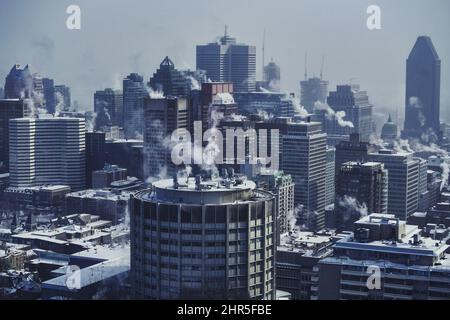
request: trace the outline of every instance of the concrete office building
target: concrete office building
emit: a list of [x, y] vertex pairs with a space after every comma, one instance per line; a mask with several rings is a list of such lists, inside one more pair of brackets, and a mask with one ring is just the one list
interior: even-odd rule
[[0, 173], [4, 173], [8, 172], [9, 168], [9, 120], [11, 119], [27, 117], [30, 115], [30, 110], [27, 104], [24, 100], [16, 99], [1, 99], [0, 102], [0, 163], [1, 161], [0, 169]]
[[85, 120], [78, 118], [55, 118], [49, 115], [44, 115], [37, 118], [27, 118], [13, 119], [9, 121], [10, 149], [10, 186], [15, 187], [28, 187], [47, 184], [61, 184], [70, 186], [72, 190], [80, 190], [85, 188]]
[[94, 131], [96, 132], [86, 132], [85, 139], [86, 147], [85, 156], [86, 168], [85, 172], [86, 180], [86, 184], [87, 188], [92, 188], [92, 173], [97, 170], [100, 170], [104, 167], [106, 159], [105, 140], [105, 132]]
[[175, 166], [171, 159], [171, 150], [167, 144], [166, 137], [170, 138], [173, 132], [177, 129], [188, 129], [188, 107], [186, 98], [170, 97], [155, 99], [149, 98], [145, 99], [144, 112], [144, 174], [146, 178], [153, 177], [158, 177], [162, 171], [166, 171], [169, 176], [175, 173]]
[[322, 108], [316, 109], [315, 112], [323, 124], [325, 132], [330, 135], [348, 136], [352, 133], [359, 133], [361, 141], [368, 142], [374, 130], [374, 126], [372, 116], [372, 111], [373, 107], [370, 103], [366, 92], [359, 89], [359, 85], [338, 85], [336, 91], [330, 92], [326, 102], [334, 112], [345, 112], [345, 116], [343, 120], [351, 122], [353, 125], [348, 124], [344, 125], [333, 116], [330, 116], [328, 112]]
[[331, 255], [333, 251], [331, 247], [336, 240], [336, 234], [332, 231], [321, 231], [316, 233], [303, 231], [289, 235], [285, 235], [281, 244], [277, 247], [276, 260], [276, 280], [277, 290], [280, 290], [291, 293], [291, 300], [310, 300], [312, 295], [311, 288], [314, 283], [312, 280], [316, 276], [316, 272], [313, 270], [321, 260]]
[[94, 94], [94, 112], [97, 114], [95, 126], [97, 129], [106, 126], [123, 126], [123, 94], [121, 90], [114, 90], [110, 88], [100, 91], [96, 91]]
[[427, 139], [437, 142], [441, 139], [442, 135], [440, 127], [440, 91], [441, 69], [441, 61], [433, 44], [430, 37], [424, 36], [418, 37], [414, 46], [408, 57], [406, 64], [406, 85], [405, 108], [405, 119], [404, 130], [402, 134], [403, 138], [410, 138], [421, 139], [423, 134], [428, 135]]
[[404, 152], [397, 152], [390, 150], [381, 150], [377, 153], [369, 153], [369, 160], [375, 162], [379, 162], [384, 164], [384, 168], [388, 170], [388, 207], [387, 212], [394, 215], [400, 219], [405, 220], [413, 213], [417, 210], [418, 206], [419, 190], [420, 161], [416, 158], [414, 158], [412, 153]]
[[[363, 218], [354, 224], [354, 234], [340, 240], [333, 245], [333, 255], [320, 261], [315, 269], [317, 273], [316, 283], [313, 287], [313, 300], [448, 300], [450, 296], [450, 265], [447, 252], [449, 247], [446, 242], [449, 238], [449, 229], [443, 230], [438, 240], [432, 232], [436, 230], [435, 226], [422, 230], [396, 218], [392, 215], [373, 214]], [[368, 277], [373, 274], [374, 267], [380, 271], [381, 280], [378, 286], [370, 287], [367, 283], [374, 284]]]
[[364, 163], [352, 162], [347, 162], [342, 165], [336, 177], [336, 192], [335, 215], [336, 219], [334, 227], [339, 230], [352, 230], [354, 222], [358, 220], [364, 215], [372, 213], [387, 213], [388, 205], [388, 172], [382, 163], [368, 162]]
[[131, 286], [134, 297], [141, 299], [241, 299], [268, 300], [275, 299], [275, 197], [267, 191], [257, 190], [254, 182], [231, 176], [202, 182], [200, 177], [180, 180], [161, 180], [154, 183], [154, 189], [134, 194], [131, 201]]
[[235, 101], [238, 105], [239, 113], [246, 116], [263, 115], [267, 117], [291, 117], [295, 116], [295, 112], [293, 102], [293, 94], [289, 94], [280, 92], [242, 92], [234, 94]]
[[280, 85], [281, 75], [280, 68], [272, 59], [268, 64], [264, 66], [263, 71], [263, 80], [257, 82], [257, 90], [262, 92], [266, 91], [275, 92], [279, 92], [280, 90]]
[[320, 122], [294, 122], [288, 118], [286, 128], [281, 137], [281, 169], [287, 174], [291, 175], [295, 184], [295, 205], [303, 205], [303, 209], [307, 217], [308, 223], [313, 230], [317, 230], [325, 227], [325, 218], [324, 214], [325, 210], [326, 190], [326, 159], [327, 155], [326, 148], [326, 134], [322, 131]]
[[92, 185], [94, 189], [109, 188], [112, 182], [116, 181], [125, 180], [127, 179], [127, 169], [121, 168], [116, 165], [110, 165], [108, 164], [101, 170], [94, 171], [92, 174]]
[[57, 102], [56, 99], [54, 81], [53, 79], [45, 78], [43, 78], [42, 81], [44, 98], [45, 100], [45, 105], [48, 113], [51, 114], [55, 114]]
[[[54, 87], [56, 103], [62, 103], [62, 110], [65, 111], [70, 111], [72, 105], [71, 96], [71, 88], [65, 85], [55, 85]], [[74, 110], [77, 111], [79, 110]]]
[[[127, 169], [128, 175], [134, 177], [145, 180], [143, 172], [144, 154], [143, 140], [133, 139], [113, 139], [111, 140], [106, 140], [104, 145], [105, 151], [105, 163], [117, 165], [122, 168]], [[104, 164], [100, 168], [96, 169], [98, 170], [102, 169]]]
[[276, 199], [277, 227], [277, 243], [279, 243], [281, 234], [288, 233], [290, 229], [289, 222], [289, 216], [294, 214], [294, 187], [295, 185], [290, 175], [286, 175], [281, 171], [273, 171], [261, 169], [259, 174], [256, 176], [255, 181], [259, 189], [263, 189], [271, 192], [275, 195]]
[[67, 194], [65, 202], [65, 213], [67, 214], [86, 213], [100, 216], [101, 219], [110, 221], [115, 225], [123, 222], [126, 216], [130, 194], [125, 192], [123, 193], [117, 193], [106, 190], [98, 190], [88, 189]]
[[233, 82], [235, 92], [251, 92], [256, 90], [256, 50], [255, 46], [251, 46], [244, 44], [238, 44], [235, 38], [230, 37], [225, 29], [225, 34], [218, 42], [210, 43], [206, 45], [198, 45], [196, 49], [196, 61], [197, 69], [206, 71], [207, 77], [213, 81], [218, 82]]
[[143, 81], [143, 77], [136, 73], [132, 73], [123, 80], [123, 115], [124, 119], [123, 121], [125, 136], [126, 139], [132, 139], [143, 136], [143, 114], [144, 98], [148, 96], [148, 91]]
[[328, 146], [327, 145], [326, 153], [327, 151], [326, 162], [326, 170], [325, 193], [325, 205], [327, 206], [333, 204], [334, 204], [335, 198], [335, 157], [336, 149], [332, 147]]
[[360, 141], [360, 136], [356, 133], [350, 135], [349, 141], [342, 141], [336, 145], [335, 165], [335, 169], [336, 173], [338, 173], [343, 163], [351, 161], [354, 162], [368, 162], [369, 143]]
[[300, 82], [300, 89], [301, 95], [300, 97], [301, 103], [306, 109], [310, 113], [314, 113], [314, 106], [316, 102], [326, 103], [327, 99], [329, 82], [317, 77], [313, 77]]

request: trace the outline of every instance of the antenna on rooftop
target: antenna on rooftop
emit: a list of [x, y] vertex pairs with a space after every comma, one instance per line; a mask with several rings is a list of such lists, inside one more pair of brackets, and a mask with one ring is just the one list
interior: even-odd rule
[[320, 72], [320, 78], [322, 81], [323, 77], [323, 73], [324, 63], [325, 58], [326, 57], [322, 56], [322, 60]]
[[305, 71], [304, 75], [306, 81], [307, 79], [307, 52], [305, 52]]
[[262, 73], [264, 82], [266, 80], [265, 77], [264, 73], [265, 61], [265, 43], [266, 33], [266, 29], [264, 28], [263, 36], [262, 49]]

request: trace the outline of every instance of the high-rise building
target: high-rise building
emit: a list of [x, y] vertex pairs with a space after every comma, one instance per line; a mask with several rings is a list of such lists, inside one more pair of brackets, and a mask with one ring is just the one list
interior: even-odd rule
[[405, 138], [412, 138], [421, 139], [425, 133], [428, 137], [436, 142], [441, 139], [440, 120], [440, 94], [441, 62], [434, 46], [430, 38], [426, 36], [419, 36], [406, 62], [406, 92], [405, 121], [404, 130], [402, 134]]
[[14, 65], [7, 76], [5, 81], [4, 96], [7, 99], [23, 99], [32, 97], [33, 87], [33, 76], [31, 70], [31, 66], [27, 65], [23, 68], [20, 67], [20, 65]]
[[143, 144], [143, 140], [131, 139], [109, 139], [111, 140], [106, 140], [105, 145], [106, 163], [111, 164], [117, 165], [122, 168], [127, 168], [128, 174], [132, 177], [136, 177], [140, 179], [144, 179], [143, 168], [144, 160]]
[[328, 86], [329, 82], [317, 77], [313, 77], [300, 82], [301, 94], [301, 103], [306, 109], [310, 113], [314, 113], [314, 106], [316, 102], [326, 103], [328, 92]]
[[176, 168], [171, 159], [171, 152], [167, 141], [176, 129], [188, 129], [188, 107], [186, 98], [173, 97], [156, 98], [146, 98], [144, 104], [144, 174], [146, 178], [160, 176], [163, 171], [170, 175], [174, 173]]
[[342, 141], [336, 145], [335, 168], [335, 172], [338, 173], [343, 163], [351, 161], [356, 162], [365, 162], [368, 160], [369, 142], [360, 142], [359, 134], [351, 134], [349, 141]]
[[42, 80], [44, 98], [45, 100], [45, 105], [48, 113], [53, 114], [55, 113], [56, 109], [56, 99], [55, 92], [54, 79], [44, 78]]
[[287, 174], [291, 175], [295, 184], [295, 205], [303, 205], [303, 211], [306, 216], [306, 222], [312, 230], [322, 229], [325, 225], [325, 205], [326, 195], [325, 190], [326, 174], [326, 134], [322, 131], [320, 122], [296, 122], [288, 120], [285, 132], [282, 133], [281, 142], [281, 169]]
[[[192, 111], [193, 113], [193, 119], [202, 121], [202, 127], [204, 131], [213, 126], [214, 125], [219, 125], [213, 121], [212, 117], [215, 117], [220, 112], [221, 117], [238, 113], [238, 109], [233, 96], [234, 90], [233, 84], [229, 82], [208, 82], [201, 85], [200, 100], [197, 109]], [[216, 115], [212, 114], [216, 111]]]
[[230, 37], [226, 30], [224, 35], [218, 42], [210, 43], [206, 45], [198, 45], [196, 49], [196, 61], [197, 69], [206, 71], [207, 77], [213, 81], [220, 82], [233, 82], [235, 92], [251, 92], [256, 90], [256, 50], [255, 46], [237, 43], [235, 38]]
[[167, 55], [161, 63], [160, 67], [153, 75], [148, 84], [153, 90], [163, 92], [164, 96], [186, 96], [189, 94], [191, 87], [191, 80], [182, 72], [176, 69], [174, 64], [170, 58]]
[[286, 175], [281, 171], [276, 171], [262, 170], [256, 177], [255, 181], [258, 187], [258, 188], [266, 190], [271, 192], [275, 195], [276, 199], [277, 227], [277, 244], [280, 240], [280, 235], [290, 231], [289, 220], [289, 216], [294, 214], [294, 183], [290, 175]]
[[[85, 140], [86, 146], [85, 156], [86, 170], [85, 169], [86, 184], [87, 188], [92, 188], [92, 173], [97, 170], [100, 170], [104, 167], [106, 159], [105, 140], [105, 133], [96, 131], [94, 132], [86, 132]], [[123, 158], [127, 158], [126, 155], [122, 154]]]
[[347, 162], [342, 165], [337, 175], [335, 212], [336, 218], [336, 228], [340, 230], [352, 230], [354, 222], [360, 219], [362, 216], [373, 213], [387, 213], [388, 203], [388, 172], [381, 163], [368, 162], [364, 163], [352, 162]]
[[266, 91], [268, 90], [272, 92], [279, 92], [280, 90], [280, 82], [281, 76], [280, 67], [273, 60], [263, 67], [263, 81], [258, 81], [257, 86], [259, 86], [258, 90], [261, 91]]
[[413, 157], [413, 154], [408, 152], [398, 152], [383, 149], [376, 153], [369, 153], [369, 161], [384, 163], [384, 168], [388, 170], [388, 206], [387, 211], [389, 214], [393, 214], [398, 218], [406, 221], [409, 216], [416, 211], [418, 207], [419, 189], [420, 161], [419, 159]]
[[200, 177], [176, 180], [161, 180], [153, 183], [153, 191], [142, 191], [131, 196], [131, 285], [133, 297], [143, 299], [240, 299], [271, 300], [275, 298], [275, 197], [269, 192], [256, 189], [254, 182], [240, 178], [235, 179], [231, 177], [202, 181]]
[[[431, 225], [422, 230], [415, 226], [407, 224], [392, 215], [382, 214], [373, 214], [360, 219], [354, 226], [354, 233], [336, 242], [333, 246], [333, 254], [321, 260], [315, 269], [316, 273], [312, 287], [312, 300], [448, 300], [450, 296], [449, 278], [450, 274], [450, 265], [446, 256], [448, 251], [449, 230], [440, 228], [435, 225]], [[379, 275], [378, 281], [374, 280], [374, 275]]]
[[118, 90], [114, 90], [110, 88], [100, 91], [96, 91], [94, 95], [94, 111], [97, 115], [95, 124], [97, 129], [106, 126], [123, 126], [123, 96], [122, 91]]
[[61, 184], [70, 186], [72, 190], [82, 190], [85, 186], [85, 120], [78, 118], [57, 118], [47, 115], [36, 118], [27, 118], [11, 119], [9, 123], [10, 149], [10, 186], [15, 187], [28, 187], [47, 184]]
[[361, 141], [369, 142], [371, 136], [374, 128], [372, 116], [372, 111], [373, 107], [370, 103], [366, 92], [360, 90], [358, 85], [338, 85], [336, 91], [330, 92], [327, 101], [328, 106], [315, 108], [315, 112], [318, 116], [323, 124], [325, 132], [329, 135], [334, 135], [347, 136], [353, 133], [359, 133]]
[[128, 139], [142, 137], [143, 131], [143, 118], [144, 114], [143, 110], [144, 102], [144, 97], [148, 97], [148, 91], [143, 81], [143, 77], [136, 73], [132, 73], [123, 80], [123, 115], [125, 138]]
[[334, 204], [335, 198], [335, 173], [336, 175], [335, 166], [335, 159], [336, 149], [333, 147], [327, 146], [326, 154], [327, 152], [326, 161], [326, 171], [325, 192], [326, 196], [325, 197], [325, 205], [327, 206], [333, 204]]
[[[69, 87], [65, 85], [55, 85], [54, 87], [56, 103], [61, 105], [60, 107], [65, 111], [70, 111], [71, 105], [72, 107], [71, 96], [71, 92], [70, 87]], [[78, 111], [80, 110], [76, 110], [74, 111]]]
[[30, 112], [28, 105], [24, 100], [16, 99], [1, 99], [0, 102], [0, 163], [1, 161], [0, 169], [0, 173], [6, 173], [9, 169], [9, 119], [21, 118], [29, 116]]

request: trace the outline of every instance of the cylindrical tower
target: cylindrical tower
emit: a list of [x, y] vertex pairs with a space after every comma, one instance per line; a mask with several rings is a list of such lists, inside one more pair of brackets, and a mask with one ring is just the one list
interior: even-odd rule
[[255, 182], [237, 178], [215, 179], [203, 182], [197, 177], [182, 180], [162, 180], [154, 183], [153, 190], [145, 190], [131, 197], [131, 260], [132, 288], [135, 298], [148, 299], [275, 299], [275, 269], [274, 265], [275, 245], [275, 199], [273, 194], [255, 189]]

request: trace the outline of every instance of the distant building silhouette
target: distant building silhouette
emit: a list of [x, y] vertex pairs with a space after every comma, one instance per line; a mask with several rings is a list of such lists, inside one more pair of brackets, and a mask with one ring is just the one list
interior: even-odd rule
[[[430, 38], [426, 36], [419, 36], [407, 60], [406, 67], [406, 92], [405, 119], [404, 130], [402, 134], [403, 138], [430, 139], [435, 142], [441, 139], [440, 118], [440, 96], [441, 62], [434, 46]], [[422, 137], [423, 133], [428, 137]]]
[[196, 51], [196, 61], [197, 69], [206, 71], [206, 76], [213, 81], [220, 82], [232, 82], [236, 92], [251, 92], [256, 90], [256, 50], [255, 46], [237, 43], [235, 38], [230, 37], [225, 29], [225, 35], [217, 42], [204, 45], [198, 45]]
[[124, 128], [125, 138], [130, 139], [138, 137], [142, 137], [143, 129], [143, 113], [144, 97], [148, 97], [148, 91], [143, 81], [143, 77], [136, 73], [132, 73], [123, 80], [123, 106]]

